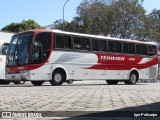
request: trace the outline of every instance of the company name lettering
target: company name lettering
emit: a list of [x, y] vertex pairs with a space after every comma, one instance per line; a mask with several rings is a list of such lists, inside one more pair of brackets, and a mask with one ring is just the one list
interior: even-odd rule
[[100, 56], [100, 59], [103, 60], [111, 60], [124, 61], [125, 58], [123, 57], [119, 57], [107, 56]]

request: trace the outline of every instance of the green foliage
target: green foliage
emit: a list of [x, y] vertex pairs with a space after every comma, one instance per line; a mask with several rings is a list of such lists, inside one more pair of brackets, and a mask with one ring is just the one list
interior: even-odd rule
[[156, 40], [160, 40], [160, 10], [158, 10], [154, 9], [149, 15], [149, 21], [150, 19], [149, 24], [150, 25], [149, 28], [148, 33], [150, 34], [149, 38], [152, 39]]
[[65, 28], [63, 29], [66, 31], [78, 32], [83, 33], [102, 35], [120, 38], [132, 39], [143, 40], [160, 40], [160, 10], [154, 10], [149, 14], [147, 15], [145, 10], [142, 5], [143, 5], [143, 0], [83, 0], [81, 4], [77, 7], [77, 15], [70, 23], [65, 21], [64, 24], [62, 21], [56, 22], [56, 28], [61, 29]]
[[30, 20], [24, 20], [20, 23], [14, 23], [14, 22], [9, 25], [8, 25], [3, 28], [2, 27], [2, 31], [18, 32], [21, 32], [27, 30], [34, 29], [38, 29], [42, 28], [40, 25], [33, 20], [29, 19]]

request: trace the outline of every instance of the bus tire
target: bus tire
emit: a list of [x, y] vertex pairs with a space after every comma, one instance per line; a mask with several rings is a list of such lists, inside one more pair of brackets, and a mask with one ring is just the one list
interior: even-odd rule
[[136, 84], [138, 80], [138, 75], [134, 72], [133, 71], [130, 75], [129, 80], [123, 82], [125, 82], [125, 84]]
[[106, 81], [108, 84], [113, 85], [118, 84], [119, 81], [115, 80], [106, 80]]
[[63, 71], [61, 70], [57, 70], [53, 72], [52, 76], [52, 80], [50, 80], [51, 85], [56, 86], [62, 85], [65, 80], [65, 75]]
[[15, 81], [14, 84], [24, 84], [26, 82], [24, 81]]
[[72, 84], [73, 82], [73, 80], [67, 80], [67, 82], [66, 80], [67, 84]]
[[31, 81], [31, 83], [35, 86], [40, 86], [45, 82], [43, 81]]

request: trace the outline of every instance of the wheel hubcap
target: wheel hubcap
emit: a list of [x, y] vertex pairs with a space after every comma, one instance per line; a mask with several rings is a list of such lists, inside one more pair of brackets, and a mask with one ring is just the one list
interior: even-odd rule
[[130, 77], [132, 83], [135, 83], [136, 81], [136, 75], [132, 74], [134, 75], [131, 75], [131, 79]]
[[62, 78], [62, 76], [58, 73], [56, 73], [54, 77], [54, 79], [56, 82], [60, 82]]

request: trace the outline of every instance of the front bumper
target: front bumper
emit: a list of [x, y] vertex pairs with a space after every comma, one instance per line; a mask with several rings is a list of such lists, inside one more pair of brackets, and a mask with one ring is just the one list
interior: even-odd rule
[[22, 73], [12, 74], [7, 73], [6, 75], [6, 79], [10, 81], [22, 81], [20, 80], [25, 81], [30, 80], [30, 78], [28, 72], [20, 72]]

